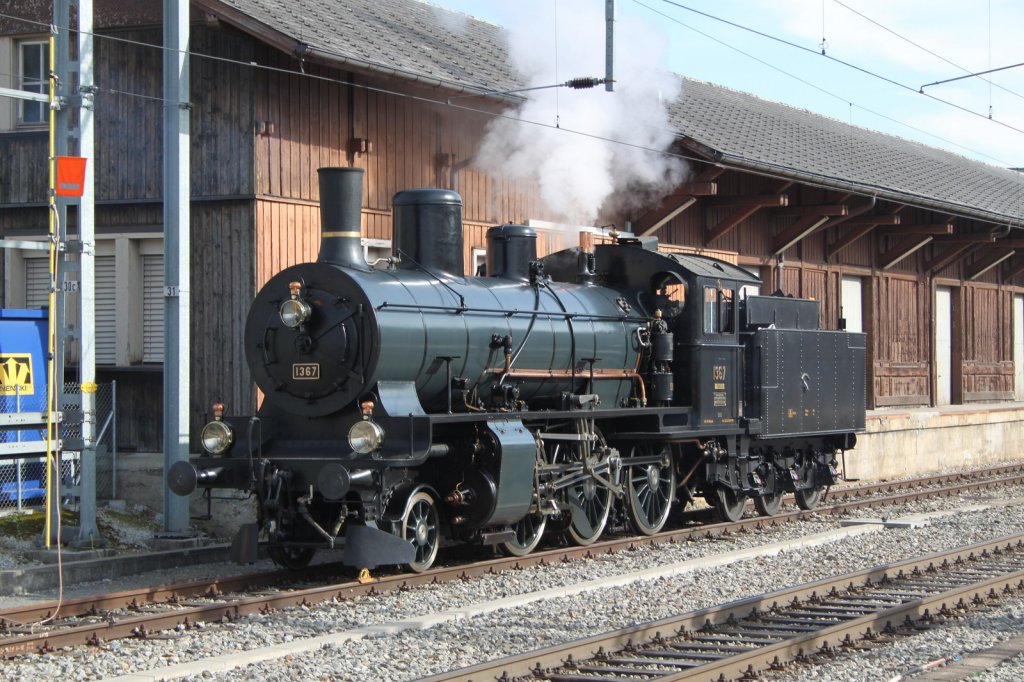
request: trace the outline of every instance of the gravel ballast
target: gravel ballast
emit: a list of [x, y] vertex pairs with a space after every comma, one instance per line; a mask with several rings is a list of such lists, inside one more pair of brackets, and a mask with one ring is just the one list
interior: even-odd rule
[[[376, 631], [360, 640], [250, 665], [224, 673], [197, 673], [185, 679], [264, 679], [408, 680], [597, 633], [771, 591], [786, 586], [1020, 532], [1024, 527], [1024, 487], [918, 503], [895, 510], [870, 510], [861, 516], [905, 516], [958, 509], [917, 529], [879, 530], [828, 544], [747, 560], [734, 564], [556, 598], [421, 629], [409, 629], [386, 635]], [[484, 604], [512, 595], [585, 583], [606, 577], [836, 529], [838, 522], [823, 519], [716, 539], [700, 540], [553, 566], [542, 566], [471, 580], [245, 618], [229, 625], [212, 624], [200, 630], [177, 633], [166, 639], [112, 642], [101, 648], [81, 648], [64, 655], [32, 656], [4, 663], [3, 672], [12, 679], [101, 679], [151, 671], [150, 679], [165, 667], [236, 651], [251, 651], [362, 627], [410, 619], [471, 604]], [[988, 647], [1024, 631], [1024, 600], [1011, 600], [1003, 607], [957, 624], [858, 655], [851, 663], [842, 658], [807, 667], [791, 668], [771, 680], [888, 680], [926, 662]], [[1024, 679], [1020, 659], [995, 668], [985, 680]]]

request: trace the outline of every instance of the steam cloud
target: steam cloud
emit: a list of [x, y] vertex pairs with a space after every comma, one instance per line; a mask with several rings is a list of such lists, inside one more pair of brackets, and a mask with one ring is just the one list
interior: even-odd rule
[[[615, 92], [608, 93], [602, 85], [591, 90], [549, 89], [523, 93], [528, 99], [508, 114], [491, 122], [475, 164], [492, 176], [536, 180], [543, 203], [563, 221], [583, 225], [592, 224], [601, 212], [635, 209], [651, 204], [684, 180], [689, 170], [682, 160], [652, 150], [667, 150], [673, 139], [665, 104], [679, 96], [680, 79], [660, 67], [667, 52], [667, 40], [658, 30], [616, 17]], [[528, 87], [546, 86], [584, 76], [604, 77], [605, 31], [604, 3], [591, 0], [564, 0], [540, 2], [517, 3], [516, 16], [508, 23], [509, 54]], [[557, 74], [555, 66], [557, 23]]]

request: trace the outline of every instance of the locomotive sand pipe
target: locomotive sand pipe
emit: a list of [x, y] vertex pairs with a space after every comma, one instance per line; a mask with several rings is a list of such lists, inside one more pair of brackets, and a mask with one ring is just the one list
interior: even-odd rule
[[361, 240], [361, 222], [363, 169], [348, 167], [326, 167], [318, 169], [320, 196], [321, 228], [321, 246], [317, 261], [368, 270], [363, 256]]

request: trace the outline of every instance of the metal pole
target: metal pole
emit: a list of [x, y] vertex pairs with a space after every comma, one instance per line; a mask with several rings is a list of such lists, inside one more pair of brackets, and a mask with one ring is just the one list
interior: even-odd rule
[[[83, 185], [83, 195], [79, 204], [79, 238], [81, 242], [79, 299], [80, 329], [95, 330], [95, 252], [94, 199], [94, 111], [92, 89], [94, 79], [93, 58], [93, 0], [78, 0], [78, 18], [79, 94], [84, 95], [80, 109], [79, 155], [88, 159]], [[74, 544], [90, 546], [101, 539], [96, 521], [97, 505], [96, 482], [96, 441], [95, 333], [81, 334], [79, 367], [83, 418], [82, 429], [83, 446], [80, 463], [80, 520], [78, 536]]]
[[174, 463], [188, 460], [190, 376], [189, 335], [190, 323], [189, 307], [190, 187], [189, 162], [189, 60], [187, 52], [189, 37], [189, 0], [164, 0], [164, 153], [163, 174], [165, 270], [165, 305], [164, 426], [164, 532], [169, 535], [186, 536], [189, 531], [188, 499], [172, 493], [168, 487], [166, 473]]
[[615, 12], [615, 0], [606, 0], [606, 70], [605, 79], [606, 91], [610, 92], [614, 90], [614, 34]]
[[45, 499], [46, 515], [44, 527], [44, 547], [49, 548], [60, 543], [60, 506], [59, 491], [61, 476], [60, 453], [60, 425], [53, 419], [62, 408], [63, 384], [63, 296], [60, 284], [62, 267], [59, 249], [66, 239], [66, 207], [58, 201], [55, 193], [56, 183], [56, 157], [62, 148], [58, 144], [66, 144], [65, 125], [66, 117], [58, 117], [58, 95], [57, 66], [58, 40], [54, 33], [57, 25], [65, 25], [60, 16], [67, 16], [66, 0], [57, 0], [53, 4], [54, 21], [51, 31], [49, 55], [50, 78], [49, 129], [49, 235], [51, 244], [49, 264], [51, 280], [48, 301], [48, 348], [50, 355], [47, 374], [47, 416], [46, 495]]
[[112, 469], [112, 484], [111, 499], [117, 499], [117, 476], [116, 472], [117, 462], [117, 401], [116, 380], [111, 380], [111, 390], [112, 394], [111, 401], [111, 441], [112, 461], [111, 465]]

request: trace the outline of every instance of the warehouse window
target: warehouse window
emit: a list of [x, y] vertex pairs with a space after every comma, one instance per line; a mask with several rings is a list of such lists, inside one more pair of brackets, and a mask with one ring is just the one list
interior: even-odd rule
[[[18, 65], [19, 89], [44, 95], [48, 90], [49, 54], [47, 42], [21, 42], [18, 49]], [[42, 102], [28, 101], [19, 101], [19, 123], [26, 125], [40, 125], [47, 123], [47, 104]]]
[[48, 307], [48, 300], [50, 284], [49, 263], [48, 258], [42, 257], [25, 259], [25, 278], [26, 282], [24, 308], [43, 308]]
[[142, 256], [143, 268], [143, 363], [162, 363], [164, 359], [164, 299], [163, 292], [164, 270], [164, 260], [162, 254], [147, 254]]
[[[98, 366], [131, 366], [143, 363], [162, 363], [164, 352], [164, 316], [162, 239], [119, 235], [115, 238], [101, 238], [96, 241], [95, 274], [95, 314], [94, 339], [95, 361]], [[6, 307], [47, 307], [50, 283], [48, 259], [43, 252], [6, 251], [7, 272]], [[68, 298], [67, 325], [79, 330], [77, 302], [73, 295]], [[68, 348], [68, 362], [78, 362], [79, 350], [73, 345]], [[77, 272], [67, 277], [77, 279]]]
[[111, 255], [97, 255], [94, 262], [95, 294], [95, 364], [109, 366], [116, 364], [117, 354], [117, 342], [116, 335], [117, 313], [115, 300], [117, 289], [115, 256]]

